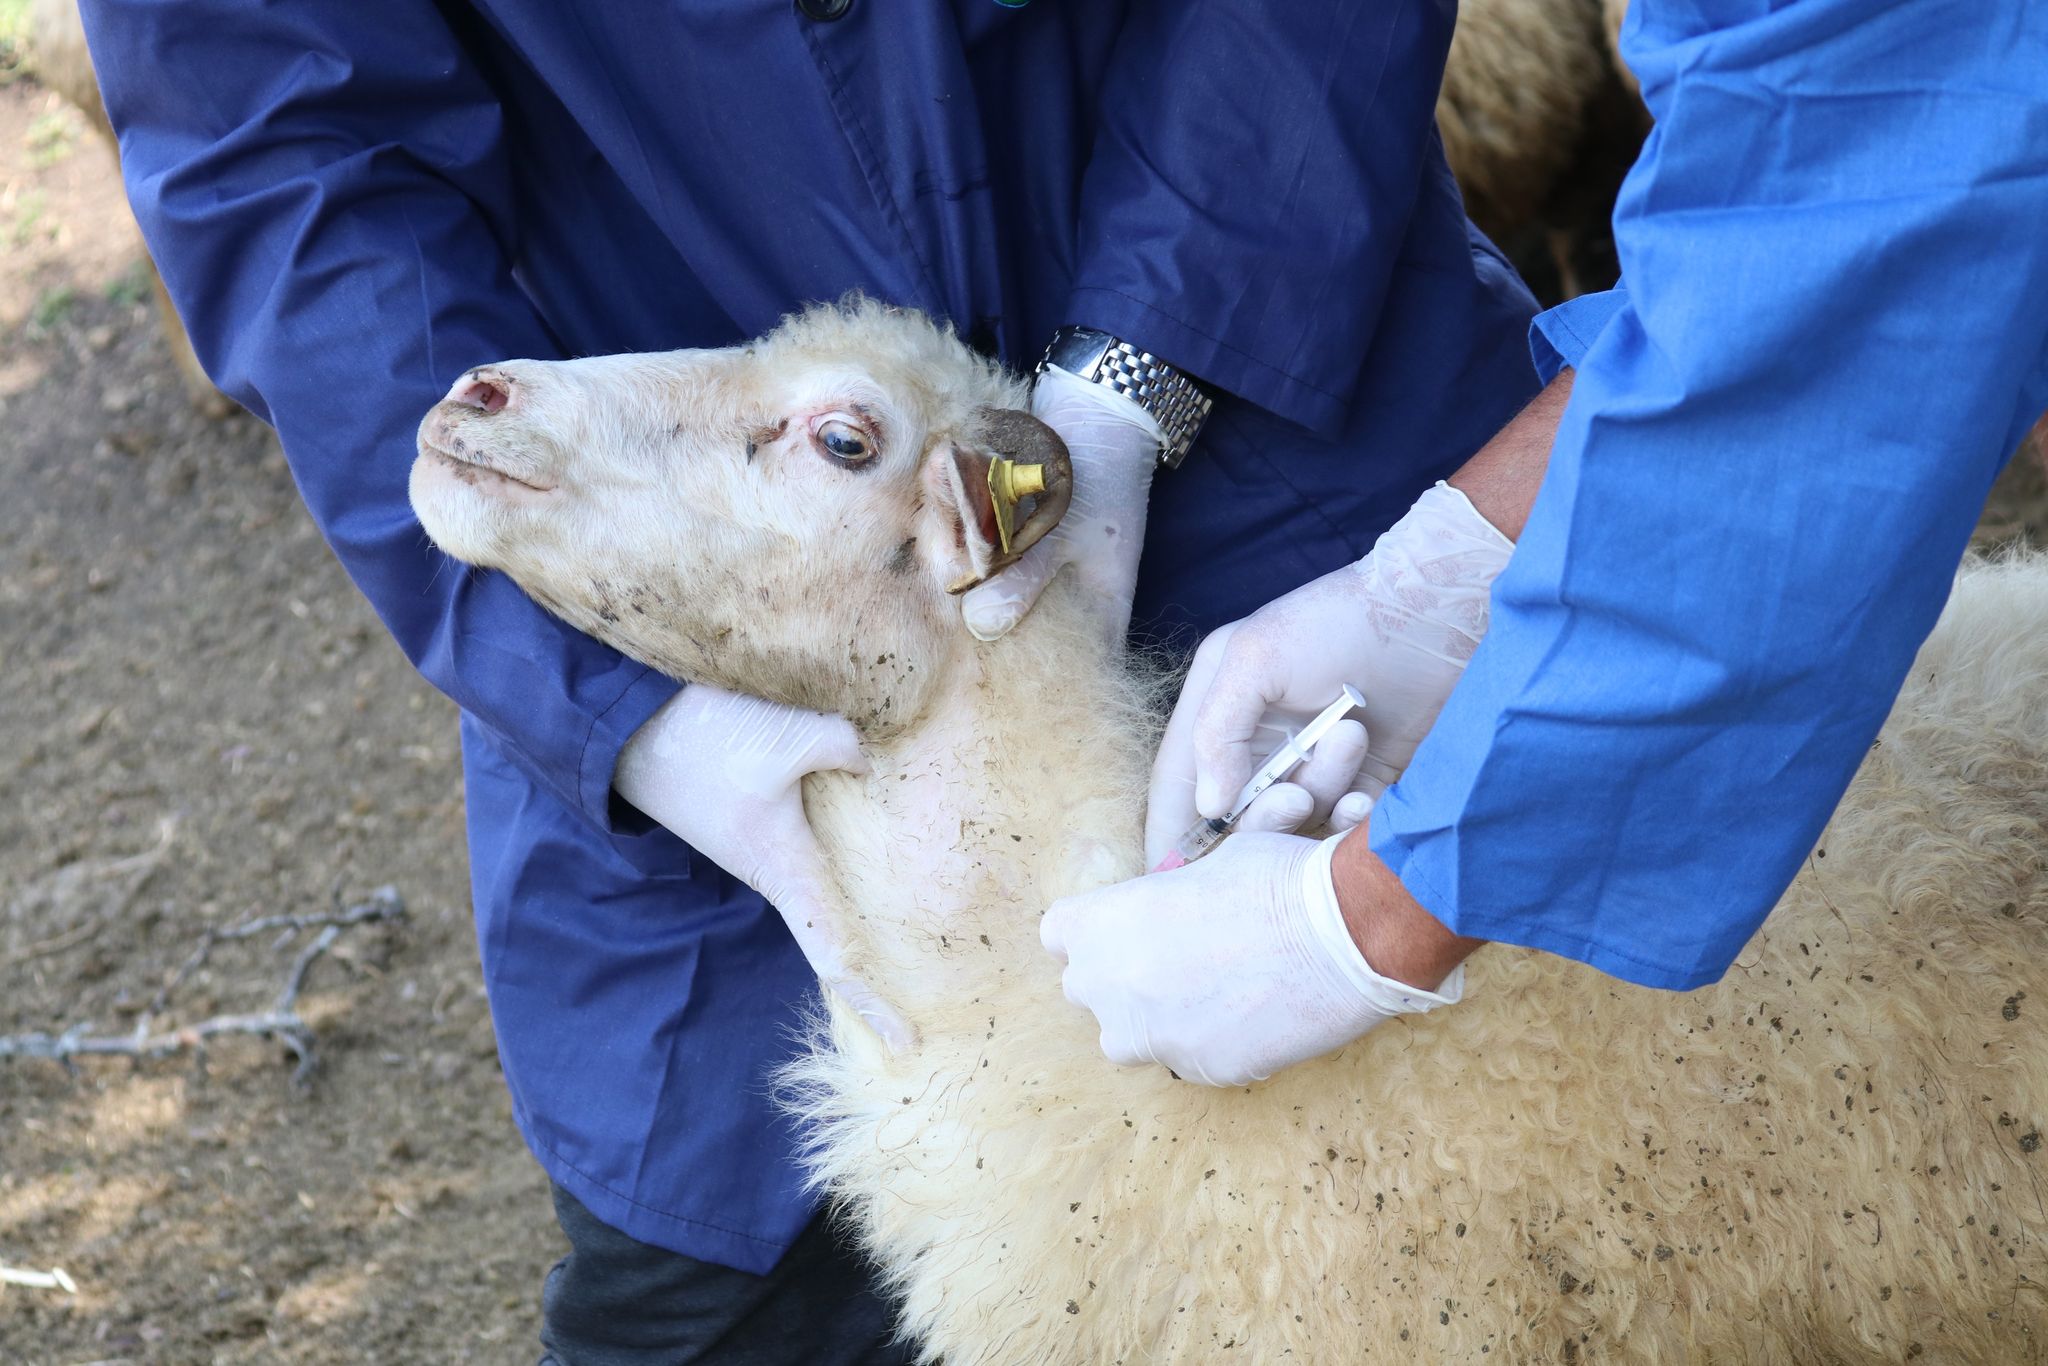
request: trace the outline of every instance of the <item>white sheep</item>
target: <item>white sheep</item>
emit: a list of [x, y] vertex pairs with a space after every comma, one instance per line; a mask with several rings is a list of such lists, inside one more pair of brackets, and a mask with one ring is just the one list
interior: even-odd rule
[[[1056, 896], [1138, 872], [1151, 696], [1112, 655], [1062, 582], [1010, 638], [975, 642], [947, 594], [986, 528], [986, 494], [955, 476], [979, 467], [994, 410], [1021, 406], [1019, 387], [916, 316], [865, 305], [807, 312], [749, 348], [486, 367], [423, 423], [414, 503], [433, 538], [461, 559], [506, 570], [567, 620], [673, 673], [855, 717], [873, 772], [812, 778], [806, 804], [857, 917], [865, 970], [916, 1022], [920, 1044], [895, 1057], [836, 1002], [791, 1081], [817, 1171], [901, 1297], [904, 1332], [946, 1363], [1428, 1360], [1821, 1362], [2041, 1360], [2047, 1328], [2043, 1123], [2048, 1117], [2048, 869], [2048, 561], [2026, 560], [1966, 570], [1887, 727], [1805, 871], [1722, 984], [1683, 995], [1639, 989], [1558, 958], [1497, 946], [1475, 957], [1463, 1005], [1384, 1025], [1359, 1043], [1247, 1089], [1217, 1091], [1106, 1062], [1036, 937], [1039, 913]], [[876, 452], [850, 468], [814, 439], [825, 422], [853, 423]], [[476, 406], [478, 381], [509, 401]]]

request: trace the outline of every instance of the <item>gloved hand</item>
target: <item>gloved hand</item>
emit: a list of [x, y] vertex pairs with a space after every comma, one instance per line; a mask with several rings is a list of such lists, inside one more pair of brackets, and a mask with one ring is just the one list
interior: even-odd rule
[[1368, 699], [1363, 718], [1371, 740], [1355, 792], [1336, 802], [1330, 821], [1339, 830], [1358, 823], [1407, 764], [1460, 677], [1487, 626], [1490, 589], [1514, 548], [1457, 489], [1441, 483], [1428, 490], [1363, 559], [1323, 576], [1208, 636], [1198, 651], [1155, 760], [1148, 807], [1147, 866], [1154, 866], [1197, 818], [1223, 815], [1258, 762], [1333, 699], [1346, 682], [1357, 686]]
[[962, 612], [968, 628], [980, 640], [995, 640], [1016, 626], [1060, 568], [1071, 563], [1081, 582], [1103, 599], [1106, 629], [1119, 641], [1128, 627], [1145, 525], [1149, 489], [1164, 437], [1156, 420], [1133, 400], [1052, 366], [1038, 377], [1032, 395], [1032, 413], [1058, 433], [1068, 448], [1073, 470], [1072, 502], [1057, 527], [1013, 565], [962, 595]]
[[1345, 924], [1332, 882], [1331, 859], [1341, 835], [1319, 842], [1291, 835], [1239, 832], [1197, 863], [1055, 902], [1041, 922], [1041, 943], [1066, 965], [1063, 981], [1067, 999], [1092, 1011], [1101, 1027], [1101, 1049], [1117, 1065], [1162, 1062], [1183, 1078], [1214, 1086], [1243, 1085], [1344, 1045], [1395, 1014], [1420, 1013], [1462, 998], [1462, 964], [1431, 993], [1382, 977], [1368, 965]]
[[846, 964], [851, 912], [829, 873], [803, 810], [800, 785], [805, 774], [831, 768], [862, 774], [868, 769], [852, 727], [845, 720], [696, 683], [685, 688], [648, 719], [621, 750], [612, 784], [622, 797], [732, 875], [754, 888], [777, 909], [819, 979], [857, 1011], [894, 1051], [909, 1048], [916, 1037], [907, 1020], [874, 990], [851, 974]]
[[[1259, 832], [1289, 833], [1328, 825], [1340, 833], [1358, 822], [1344, 819], [1338, 806], [1356, 786], [1360, 769], [1368, 750], [1368, 731], [1358, 720], [1344, 720], [1333, 727], [1287, 780], [1273, 784], [1248, 807], [1234, 827], [1236, 833]], [[1289, 737], [1275, 727], [1265, 750], [1275, 750]], [[1158, 869], [1164, 856], [1163, 851], [1149, 860], [1146, 867]], [[1189, 832], [1195, 822], [1191, 817], [1188, 825], [1170, 833], [1175, 837]]]

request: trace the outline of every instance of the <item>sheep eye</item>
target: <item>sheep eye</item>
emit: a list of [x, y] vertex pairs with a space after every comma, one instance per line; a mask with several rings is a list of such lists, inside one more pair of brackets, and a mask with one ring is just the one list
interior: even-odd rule
[[814, 435], [818, 443], [827, 454], [846, 464], [860, 464], [870, 459], [875, 454], [872, 439], [864, 432], [847, 422], [831, 419], [820, 423], [815, 430]]

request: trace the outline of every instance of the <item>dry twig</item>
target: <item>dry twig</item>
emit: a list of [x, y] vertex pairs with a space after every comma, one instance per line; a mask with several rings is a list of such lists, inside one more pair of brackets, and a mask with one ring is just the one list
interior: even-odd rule
[[[203, 1053], [206, 1041], [223, 1033], [273, 1037], [298, 1059], [292, 1082], [303, 1087], [316, 1063], [311, 1030], [295, 1007], [310, 968], [348, 928], [365, 922], [398, 919], [406, 913], [395, 887], [379, 888], [366, 902], [326, 915], [283, 915], [263, 917], [224, 929], [208, 929], [199, 945], [166, 982], [129, 1035], [92, 1037], [88, 1020], [57, 1034], [37, 1033], [0, 1037], [0, 1057], [41, 1058], [71, 1067], [75, 1058], [94, 1055], [158, 1058], [189, 1049]], [[281, 932], [280, 944], [298, 931], [320, 926], [320, 933], [297, 955], [272, 1007], [262, 1012], [218, 1015], [192, 1024], [154, 1031], [155, 1015], [167, 1007], [169, 995], [206, 961], [214, 945], [224, 940], [240, 939], [273, 930]]]

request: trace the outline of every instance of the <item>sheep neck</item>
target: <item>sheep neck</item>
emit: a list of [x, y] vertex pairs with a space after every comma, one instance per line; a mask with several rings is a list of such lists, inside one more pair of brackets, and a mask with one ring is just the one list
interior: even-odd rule
[[951, 926], [978, 934], [1030, 926], [1051, 899], [1139, 872], [1143, 794], [1151, 744], [1149, 719], [1123, 669], [1100, 648], [1069, 594], [1040, 606], [1011, 636], [989, 644], [962, 639], [916, 724], [867, 748], [872, 771], [859, 782], [814, 784], [807, 791], [821, 845], [860, 917], [885, 941]]

